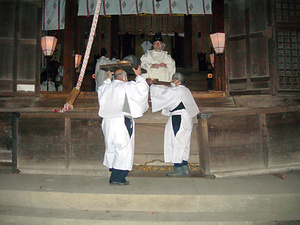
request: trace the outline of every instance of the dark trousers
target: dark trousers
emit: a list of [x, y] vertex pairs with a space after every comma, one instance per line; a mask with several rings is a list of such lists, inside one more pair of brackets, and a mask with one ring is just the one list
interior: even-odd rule
[[181, 163], [174, 163], [174, 166], [177, 167], [181, 167], [185, 165], [188, 165], [188, 161], [184, 161]]
[[132, 136], [133, 129], [133, 125], [132, 120], [126, 117], [123, 118], [125, 118], [124, 122], [127, 129], [130, 137]]
[[110, 168], [111, 173], [110, 180], [110, 182], [126, 182], [126, 179], [125, 179], [129, 172], [128, 170], [120, 170], [112, 168], [111, 170]]
[[174, 134], [176, 137], [176, 135], [180, 128], [181, 122], [181, 115], [172, 115], [172, 125]]

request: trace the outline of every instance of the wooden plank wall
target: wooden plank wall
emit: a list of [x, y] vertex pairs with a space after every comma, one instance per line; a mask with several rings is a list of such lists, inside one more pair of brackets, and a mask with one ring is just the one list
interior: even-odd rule
[[247, 115], [247, 112], [240, 111], [224, 116], [213, 116], [209, 119], [201, 119], [199, 116], [198, 125], [200, 142], [199, 147], [200, 166], [204, 174], [208, 175], [219, 174], [220, 177], [222, 174], [238, 174], [268, 172], [279, 170], [285, 168], [300, 168], [300, 112], [259, 113], [251, 111]]
[[[300, 111], [295, 108], [285, 109], [276, 108], [272, 110], [268, 109], [230, 111], [212, 113], [210, 119], [199, 116], [198, 123], [194, 123], [194, 130], [192, 134], [190, 163], [199, 163], [203, 174], [208, 175], [223, 176], [268, 173], [284, 171], [295, 169], [300, 169]], [[82, 114], [60, 114], [46, 113], [42, 114], [36, 113], [22, 113], [17, 115], [9, 114], [14, 120], [12, 140], [13, 144], [13, 154], [15, 162], [16, 171], [31, 173], [70, 174], [87, 174], [100, 175], [109, 171], [102, 165], [105, 148], [103, 135], [101, 129], [101, 119]], [[163, 161], [163, 134], [166, 120], [158, 119], [150, 122], [136, 120], [136, 129], [135, 162], [142, 165], [153, 160]]]
[[18, 132], [18, 169], [21, 171], [28, 171], [31, 173], [64, 173], [63, 171], [73, 170], [74, 173], [79, 170], [97, 170], [101, 172], [104, 152], [104, 140], [101, 129], [101, 119], [77, 118], [57, 118], [25, 117], [21, 115], [18, 123], [19, 127]]

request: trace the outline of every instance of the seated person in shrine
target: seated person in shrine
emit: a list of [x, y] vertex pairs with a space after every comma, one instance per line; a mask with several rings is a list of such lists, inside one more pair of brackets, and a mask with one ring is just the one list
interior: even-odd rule
[[163, 50], [164, 45], [161, 33], [156, 33], [154, 37], [153, 45], [153, 49], [152, 50], [148, 50], [141, 58], [141, 67], [146, 70], [147, 70], [147, 73], [142, 75], [144, 78], [157, 79], [160, 81], [169, 82], [171, 82], [172, 78], [172, 76], [176, 71], [175, 62], [172, 58], [167, 52]]

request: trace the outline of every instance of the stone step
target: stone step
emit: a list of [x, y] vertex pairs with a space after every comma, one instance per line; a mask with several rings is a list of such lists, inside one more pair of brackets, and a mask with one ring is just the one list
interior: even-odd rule
[[[299, 212], [300, 198], [300, 194], [270, 194], [256, 195], [252, 194], [236, 195], [223, 195], [179, 194], [163, 194], [153, 193], [145, 194], [121, 193], [83, 193], [61, 192], [55, 192], [39, 190], [31, 191], [0, 190], [0, 195], [1, 205], [7, 205], [25, 207], [63, 209], [90, 210], [98, 210], [121, 211], [126, 209], [126, 211], [163, 212], [191, 212], [195, 213], [214, 212], [244, 213], [249, 212]], [[122, 187], [110, 187], [118, 192]]]
[[131, 184], [127, 186], [116, 186], [108, 184], [108, 177], [96, 176], [66, 176], [19, 174], [0, 174], [0, 224], [118, 224], [211, 224], [275, 224], [270, 222], [281, 221], [276, 224], [299, 224], [294, 222], [300, 220], [300, 172], [289, 173], [283, 180], [271, 175], [266, 175], [230, 178], [210, 179], [188, 177], [184, 178], [150, 177], [127, 177]]
[[70, 176], [39, 175], [17, 174], [0, 174], [0, 205], [25, 207], [63, 209], [124, 211], [124, 207], [127, 211], [162, 212], [231, 212], [235, 213], [252, 212], [300, 212], [300, 182], [298, 173], [290, 175], [285, 181], [270, 175], [256, 176], [244, 178], [222, 178], [213, 180], [209, 180], [202, 178], [169, 178], [129, 177], [130, 185], [126, 186], [116, 186], [108, 184], [108, 177]]
[[299, 224], [300, 221], [298, 213], [267, 213], [263, 212], [253, 213], [202, 213], [178, 212], [174, 213], [170, 212], [140, 212], [117, 211], [83, 210], [76, 210], [72, 209], [68, 210], [45, 208], [47, 209], [39, 209], [27, 207], [16, 207], [0, 206], [0, 224], [19, 225], [41, 225], [39, 224], [48, 225], [56, 224], [75, 225], [89, 224], [96, 225], [118, 225], [122, 224], [139, 225], [143, 224], [148, 225], [156, 224], [160, 225], [179, 225], [183, 224], [196, 225], [214, 225], [218, 224], [227, 225], [248, 225], [253, 224], [257, 225], [292, 224]]

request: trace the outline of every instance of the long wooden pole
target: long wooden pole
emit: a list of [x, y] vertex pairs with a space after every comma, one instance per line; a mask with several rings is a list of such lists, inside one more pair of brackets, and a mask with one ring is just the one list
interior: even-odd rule
[[54, 111], [57, 112], [62, 113], [67, 111], [68, 110], [73, 108], [73, 104], [80, 92], [80, 88], [82, 84], [86, 69], [90, 55], [91, 50], [94, 39], [96, 29], [99, 16], [101, 7], [102, 0], [97, 0], [97, 2], [93, 18], [93, 20], [91, 28], [87, 45], [82, 65], [78, 79], [76, 86], [74, 87], [66, 101], [66, 103], [62, 109], [58, 111]]

